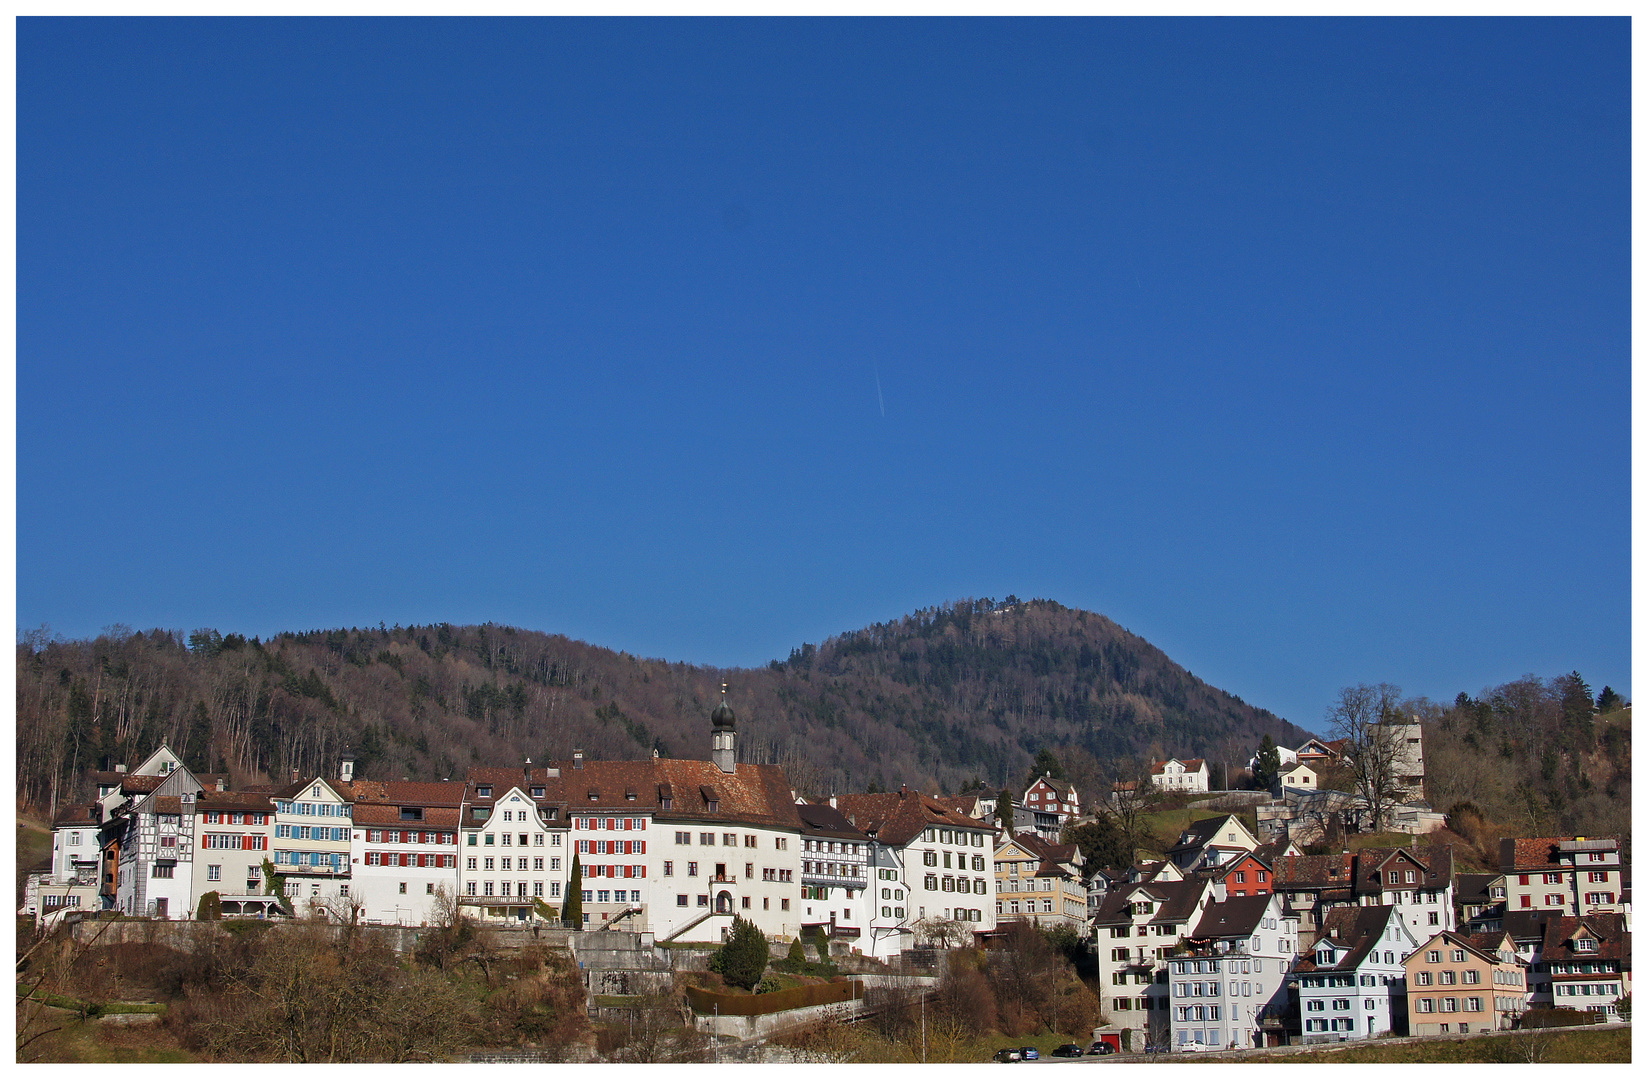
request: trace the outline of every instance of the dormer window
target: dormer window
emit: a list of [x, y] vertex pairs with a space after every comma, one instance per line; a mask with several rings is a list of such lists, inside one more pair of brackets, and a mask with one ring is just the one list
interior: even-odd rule
[[492, 787], [489, 785], [482, 785], [477, 787], [477, 797], [484, 798], [488, 798], [492, 797]]
[[718, 800], [708, 800], [707, 807], [708, 812], [713, 813], [718, 812], [719, 804]]
[[660, 801], [661, 809], [667, 810], [672, 809], [673, 802], [672, 798], [665, 796]]
[[400, 820], [405, 821], [416, 821], [421, 822], [423, 819], [423, 807], [406, 807], [404, 806], [400, 808]]
[[545, 787], [533, 787], [530, 792], [532, 797], [536, 799], [545, 797]]
[[632, 791], [627, 791], [625, 797], [627, 801], [635, 801], [637, 797], [636, 793]]
[[558, 819], [558, 808], [554, 807], [550, 807], [547, 811], [547, 820], [554, 821]]
[[1583, 937], [1574, 939], [1574, 949], [1576, 953], [1592, 953], [1596, 951], [1597, 947], [1597, 942], [1590, 938]]

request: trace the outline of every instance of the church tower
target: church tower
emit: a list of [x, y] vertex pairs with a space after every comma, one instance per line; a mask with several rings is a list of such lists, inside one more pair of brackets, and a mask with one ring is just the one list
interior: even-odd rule
[[731, 774], [735, 772], [736, 762], [736, 721], [735, 714], [726, 701], [726, 684], [722, 685], [722, 700], [712, 714], [712, 762], [724, 773]]

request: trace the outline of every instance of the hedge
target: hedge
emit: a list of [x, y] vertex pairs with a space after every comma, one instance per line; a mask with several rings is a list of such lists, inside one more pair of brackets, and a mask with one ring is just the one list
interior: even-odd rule
[[686, 995], [694, 1011], [702, 1015], [718, 1011], [721, 1016], [744, 1016], [761, 1015], [810, 1006], [834, 1003], [864, 998], [862, 983], [854, 982], [810, 984], [764, 994], [742, 995], [719, 993], [697, 987], [686, 987]]

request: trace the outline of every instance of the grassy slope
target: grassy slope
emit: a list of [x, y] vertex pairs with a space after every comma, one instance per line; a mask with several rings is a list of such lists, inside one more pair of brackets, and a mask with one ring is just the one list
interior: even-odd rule
[[19, 816], [16, 828], [16, 903], [20, 906], [23, 898], [24, 881], [27, 874], [41, 869], [49, 869], [52, 855], [52, 833], [42, 821]]

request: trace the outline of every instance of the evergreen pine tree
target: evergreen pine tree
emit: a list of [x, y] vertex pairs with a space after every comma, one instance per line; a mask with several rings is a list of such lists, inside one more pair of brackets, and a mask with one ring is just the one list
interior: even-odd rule
[[1253, 776], [1256, 788], [1268, 791], [1280, 776], [1280, 758], [1277, 745], [1269, 734], [1265, 734], [1262, 739], [1256, 756]]
[[562, 921], [564, 926], [573, 929], [581, 929], [583, 921], [582, 906], [582, 873], [579, 855], [575, 851], [571, 871], [566, 901], [562, 909]]

